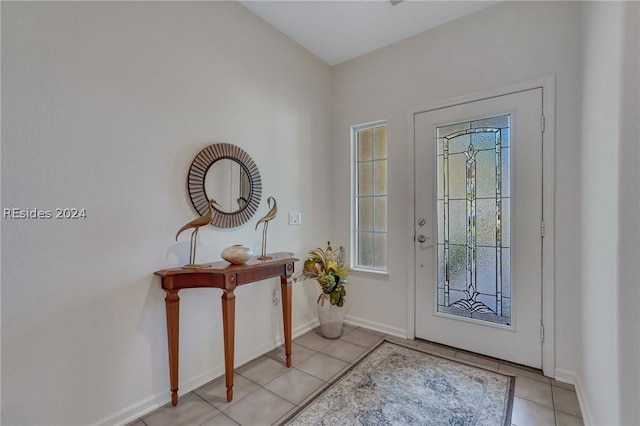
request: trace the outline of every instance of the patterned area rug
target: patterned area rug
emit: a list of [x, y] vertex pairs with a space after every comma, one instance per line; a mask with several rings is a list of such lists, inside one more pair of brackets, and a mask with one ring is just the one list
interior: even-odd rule
[[287, 420], [285, 424], [294, 426], [323, 425], [470, 425], [487, 426], [510, 425], [515, 380], [511, 377], [429, 354], [419, 350], [384, 341], [357, 364], [336, 380], [323, 392], [313, 399]]

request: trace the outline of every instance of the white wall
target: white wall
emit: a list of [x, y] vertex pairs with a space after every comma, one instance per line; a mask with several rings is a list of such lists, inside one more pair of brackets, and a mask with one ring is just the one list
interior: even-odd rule
[[[412, 143], [407, 132], [409, 111], [414, 107], [552, 75], [556, 76], [556, 197], [555, 201], [556, 247], [556, 370], [575, 375], [580, 355], [580, 310], [575, 298], [579, 298], [580, 256], [580, 185], [580, 123], [581, 79], [580, 4], [565, 2], [508, 2], [497, 5], [337, 66], [333, 76], [334, 126], [333, 149], [340, 161], [333, 176], [335, 186], [349, 179], [349, 129], [351, 125], [382, 119], [388, 119], [389, 161], [389, 275], [384, 277], [355, 272], [350, 280], [350, 316], [364, 324], [382, 324], [387, 330], [405, 334], [408, 327], [406, 310], [409, 273], [406, 260], [412, 256], [413, 236], [407, 221], [412, 221], [412, 193], [406, 189], [411, 186]], [[345, 239], [349, 232], [349, 218], [344, 208], [349, 202], [349, 190], [345, 186], [333, 211], [336, 218], [335, 233]]]
[[[199, 233], [198, 261], [217, 260], [223, 248], [240, 242], [260, 251], [261, 232], [254, 231], [255, 221], [267, 211], [266, 196], [273, 195], [279, 201], [280, 215], [269, 227], [268, 251], [293, 251], [300, 255], [326, 240], [330, 211], [314, 207], [328, 204], [328, 187], [312, 183], [326, 179], [329, 160], [323, 146], [329, 137], [330, 68], [236, 2], [78, 2], [64, 3], [2, 2], [2, 208], [87, 208], [86, 220], [2, 220], [2, 424], [114, 424], [169, 400], [164, 294], [153, 271], [187, 263], [189, 253], [188, 232], [175, 243], [175, 231], [196, 216], [188, 200], [185, 185], [188, 167], [198, 151], [212, 142], [230, 142], [251, 154], [263, 177], [263, 200], [253, 221], [234, 230], [204, 229]], [[223, 373], [223, 353], [219, 289], [181, 291], [180, 390], [181, 394]], [[236, 290], [236, 359], [239, 364], [274, 347], [282, 333], [281, 307], [271, 305], [271, 291], [280, 285], [275, 279]], [[294, 287], [294, 332], [314, 322], [316, 288], [309, 282]], [[293, 227], [286, 225], [286, 211], [302, 211], [303, 226]]]
[[601, 425], [613, 424], [636, 425], [640, 414], [640, 365], [640, 336], [638, 332], [640, 293], [637, 271], [640, 249], [640, 221], [638, 214], [640, 203], [640, 149], [640, 79], [640, 6], [634, 2], [603, 3], [595, 2], [585, 6], [584, 25], [585, 60], [584, 71], [582, 187], [583, 233], [584, 237], [582, 279], [583, 367], [579, 377], [582, 385], [585, 414], [590, 423]]
[[618, 237], [618, 265], [619, 281], [618, 298], [619, 308], [618, 313], [619, 367], [620, 424], [632, 425], [640, 419], [640, 367], [640, 333], [637, 328], [640, 323], [640, 279], [637, 272], [640, 259], [640, 166], [640, 2], [627, 2], [625, 6], [623, 27], [624, 31], [624, 39], [622, 55], [619, 164]]
[[583, 345], [581, 349], [582, 369], [579, 376], [584, 394], [585, 416], [594, 424], [619, 424], [618, 405], [618, 277], [617, 265], [618, 253], [618, 158], [620, 142], [619, 118], [620, 106], [620, 75], [622, 30], [621, 25], [623, 7], [621, 3], [608, 4], [596, 2], [588, 4], [585, 10], [584, 40], [585, 46], [583, 91], [582, 148], [582, 232], [583, 236], [582, 255], [582, 307]]

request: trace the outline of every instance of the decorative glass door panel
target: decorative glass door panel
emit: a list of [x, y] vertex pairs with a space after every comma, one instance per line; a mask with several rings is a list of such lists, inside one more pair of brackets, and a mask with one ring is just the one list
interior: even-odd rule
[[510, 281], [510, 239], [508, 223], [510, 210], [509, 175], [510, 160], [509, 156], [510, 114], [480, 120], [463, 122], [436, 128], [437, 158], [438, 272], [437, 285], [438, 300], [437, 312], [507, 325], [511, 324]]

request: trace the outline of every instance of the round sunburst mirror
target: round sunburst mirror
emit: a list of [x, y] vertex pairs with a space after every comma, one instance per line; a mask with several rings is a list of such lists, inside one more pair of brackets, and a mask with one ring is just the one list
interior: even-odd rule
[[208, 210], [208, 200], [214, 198], [219, 205], [214, 207], [212, 225], [222, 228], [231, 228], [239, 226], [247, 222], [256, 212], [260, 202], [262, 190], [261, 178], [257, 166], [250, 156], [242, 149], [234, 145], [226, 143], [217, 143], [208, 146], [198, 153], [191, 165], [189, 170], [187, 183], [189, 195], [193, 206], [200, 215], [206, 214]]

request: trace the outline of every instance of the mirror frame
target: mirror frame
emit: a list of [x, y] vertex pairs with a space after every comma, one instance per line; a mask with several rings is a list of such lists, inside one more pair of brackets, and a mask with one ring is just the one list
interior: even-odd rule
[[224, 212], [214, 207], [211, 224], [221, 228], [231, 228], [239, 226], [249, 221], [259, 207], [262, 191], [261, 176], [253, 159], [242, 149], [234, 145], [226, 143], [216, 143], [206, 147], [197, 154], [189, 169], [187, 180], [188, 191], [192, 204], [197, 212], [202, 216], [208, 212], [208, 201], [211, 197], [206, 193], [205, 184], [205, 178], [208, 171], [218, 160], [229, 159], [238, 162], [248, 176], [250, 185], [248, 200], [244, 207], [234, 212]]

